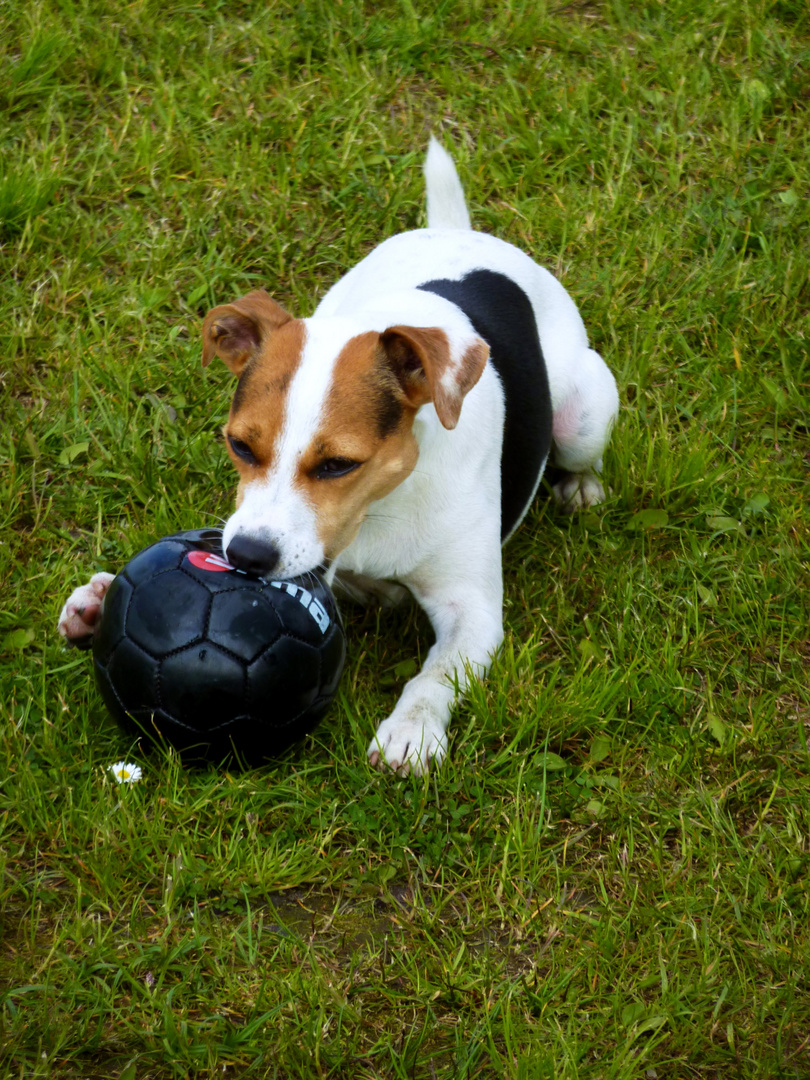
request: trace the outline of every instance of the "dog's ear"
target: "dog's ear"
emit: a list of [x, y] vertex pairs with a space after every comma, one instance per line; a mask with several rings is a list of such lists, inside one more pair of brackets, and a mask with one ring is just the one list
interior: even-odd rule
[[489, 355], [489, 346], [480, 338], [473, 336], [455, 356], [446, 333], [442, 329], [404, 326], [392, 326], [382, 333], [381, 341], [389, 362], [410, 404], [416, 408], [431, 400], [443, 427], [453, 429], [458, 421], [464, 397], [476, 384], [482, 373]]
[[236, 376], [240, 375], [245, 365], [265, 338], [293, 318], [263, 290], [255, 290], [231, 304], [221, 305], [211, 310], [205, 318], [202, 332], [203, 342], [202, 365], [207, 367], [214, 355], [218, 355]]

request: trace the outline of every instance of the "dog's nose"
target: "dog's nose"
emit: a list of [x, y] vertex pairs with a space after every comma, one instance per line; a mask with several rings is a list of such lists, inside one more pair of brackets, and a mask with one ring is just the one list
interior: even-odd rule
[[228, 562], [236, 568], [255, 575], [260, 576], [271, 574], [280, 561], [280, 550], [270, 542], [256, 539], [245, 535], [236, 535], [229, 543], [225, 554]]

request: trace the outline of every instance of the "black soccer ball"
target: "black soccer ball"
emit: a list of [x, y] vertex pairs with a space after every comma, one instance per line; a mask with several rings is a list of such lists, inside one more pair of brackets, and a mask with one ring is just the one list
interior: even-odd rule
[[127, 733], [174, 746], [185, 759], [221, 762], [230, 758], [251, 765], [276, 757], [314, 728], [336, 695], [345, 657], [345, 643], [340, 617], [332, 592], [315, 571], [289, 580], [260, 579], [233, 568], [222, 558], [221, 530], [210, 529], [182, 533], [162, 539], [137, 554], [111, 582], [93, 640], [94, 668], [99, 689], [108, 708]]

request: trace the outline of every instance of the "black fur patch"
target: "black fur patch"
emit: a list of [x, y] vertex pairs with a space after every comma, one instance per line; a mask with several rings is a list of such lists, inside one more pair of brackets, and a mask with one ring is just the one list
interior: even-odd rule
[[403, 407], [393, 391], [379, 389], [374, 404], [374, 412], [378, 436], [383, 439], [392, 434], [398, 427], [402, 419]]
[[505, 397], [506, 414], [501, 461], [502, 491], [502, 511], [501, 534], [503, 539], [512, 532], [536, 489], [551, 447], [552, 413], [548, 380], [533, 310], [525, 292], [506, 275], [487, 270], [474, 270], [458, 280], [443, 279], [430, 281], [418, 287], [451, 301], [467, 315], [477, 334], [487, 342], [491, 351], [490, 360], [500, 379]]
[[252, 362], [249, 360], [238, 379], [231, 405], [231, 411], [234, 415], [241, 407], [252, 372]]

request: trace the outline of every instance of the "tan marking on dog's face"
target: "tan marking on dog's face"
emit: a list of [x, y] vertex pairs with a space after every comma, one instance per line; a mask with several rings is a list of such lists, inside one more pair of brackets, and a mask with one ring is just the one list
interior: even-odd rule
[[229, 540], [239, 534], [260, 537], [280, 550], [279, 573], [299, 573], [339, 554], [354, 540], [373, 502], [383, 499], [410, 475], [420, 454], [412, 426], [418, 408], [432, 400], [445, 427], [455, 426], [464, 393], [472, 383], [465, 360], [453, 362], [446, 333], [438, 328], [393, 327], [382, 334], [372, 331], [353, 334], [345, 319], [290, 321], [275, 331], [248, 362], [237, 389], [226, 430], [230, 452], [240, 476], [236, 510], [224, 530]]
[[[230, 455], [240, 475], [240, 483], [237, 495], [237, 506], [241, 504], [242, 487], [273, 465], [277, 442], [284, 422], [287, 391], [301, 360], [305, 337], [305, 326], [302, 320], [292, 320], [279, 328], [269, 337], [243, 371], [233, 398], [228, 422], [223, 429]], [[249, 449], [255, 461], [251, 462], [235, 452], [231, 440], [235, 440]]]
[[[389, 364], [378, 333], [366, 332], [350, 339], [338, 355], [318, 432], [301, 460], [296, 483], [316, 510], [319, 537], [327, 557], [334, 558], [355, 538], [372, 503], [386, 496], [412, 472], [418, 457], [418, 446], [412, 431], [415, 410], [402, 393], [402, 389]], [[343, 476], [329, 476], [324, 470], [330, 462], [353, 462], [357, 466]]]

